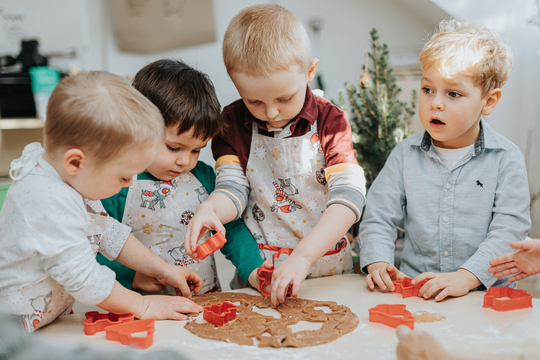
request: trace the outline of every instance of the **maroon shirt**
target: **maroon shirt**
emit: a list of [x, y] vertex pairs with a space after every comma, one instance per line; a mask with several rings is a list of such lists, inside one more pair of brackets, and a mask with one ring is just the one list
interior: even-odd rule
[[[327, 167], [343, 163], [358, 164], [356, 157], [356, 152], [353, 148], [351, 127], [343, 111], [326, 99], [314, 95], [308, 86], [303, 108], [300, 112], [291, 122], [291, 137], [301, 136], [310, 131], [310, 126], [317, 121], [317, 130], [325, 158]], [[215, 159], [225, 155], [237, 155], [241, 165], [245, 172], [249, 156], [252, 138], [252, 123], [256, 122], [259, 127], [259, 134], [272, 137], [274, 132], [268, 132], [266, 123], [254, 117], [248, 110], [243, 101], [239, 99], [224, 108], [222, 115], [227, 126], [224, 135], [212, 139], [212, 151]]]

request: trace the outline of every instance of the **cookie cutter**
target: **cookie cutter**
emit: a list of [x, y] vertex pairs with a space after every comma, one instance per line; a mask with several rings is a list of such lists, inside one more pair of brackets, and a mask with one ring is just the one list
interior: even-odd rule
[[532, 306], [532, 295], [527, 293], [525, 290], [519, 290], [508, 287], [490, 287], [484, 297], [484, 301], [483, 308], [491, 308], [497, 311], [508, 311], [534, 307]]
[[[145, 320], [132, 321], [110, 326], [105, 327], [106, 339], [112, 341], [117, 341], [124, 345], [127, 345], [138, 348], [145, 349], [149, 347], [153, 344], [153, 335], [155, 331], [155, 319], [143, 319]], [[133, 336], [134, 333], [146, 332], [148, 334], [145, 337]]]
[[412, 284], [412, 278], [406, 277], [401, 280], [397, 280], [393, 281], [395, 288], [394, 292], [397, 293], [402, 294], [402, 298], [406, 298], [416, 296], [418, 296], [419, 289], [428, 281], [426, 280], [416, 284]]
[[227, 241], [225, 237], [222, 233], [218, 231], [217, 233], [209, 238], [204, 242], [197, 246], [195, 250], [197, 253], [199, 260], [203, 260], [208, 256], [212, 254], [223, 247]]
[[[263, 286], [267, 283], [271, 283], [272, 275], [275, 268], [275, 259], [280, 257], [284, 253], [290, 255], [293, 249], [284, 248], [280, 248], [279, 252], [274, 253], [272, 257], [272, 262], [274, 266], [270, 270], [263, 265], [258, 268], [257, 273], [260, 280], [260, 285], [259, 289], [262, 295], [265, 297], [272, 295], [263, 291]], [[292, 293], [292, 285], [289, 285], [286, 294], [288, 295]]]
[[93, 335], [104, 330], [105, 327], [131, 321], [134, 321], [134, 314], [131, 313], [118, 315], [113, 313], [102, 314], [96, 311], [85, 312], [86, 319], [83, 322], [85, 335]]
[[406, 309], [406, 305], [402, 304], [380, 304], [368, 310], [369, 314], [369, 321], [383, 324], [396, 329], [399, 325], [403, 325], [407, 326], [412, 330], [414, 330], [414, 325], [415, 319], [411, 312]]
[[230, 320], [236, 317], [237, 306], [229, 302], [224, 301], [220, 304], [214, 304], [207, 306], [203, 306], [203, 319], [217, 327], [222, 326]]

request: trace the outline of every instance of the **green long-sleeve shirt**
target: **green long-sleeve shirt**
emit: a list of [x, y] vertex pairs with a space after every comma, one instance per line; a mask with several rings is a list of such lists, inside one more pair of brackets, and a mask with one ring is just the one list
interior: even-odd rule
[[[259, 252], [257, 244], [242, 220], [238, 219], [225, 225], [227, 242], [221, 250], [227, 259], [231, 261], [236, 268], [240, 277], [246, 281], [253, 270], [261, 266], [263, 262]], [[98, 254], [97, 259], [100, 264], [105, 265], [112, 269], [116, 274], [116, 279], [126, 288], [131, 289], [135, 271], [127, 267], [116, 261], [110, 261], [100, 254]], [[119, 193], [109, 198], [102, 200], [102, 203], [109, 215], [122, 222], [124, 214], [126, 200], [129, 188], [125, 187]], [[215, 174], [213, 168], [203, 162], [199, 161], [196, 166], [191, 172], [199, 181], [204, 187], [209, 194], [214, 190], [215, 184]], [[137, 176], [137, 180], [149, 180], [160, 181], [145, 171]]]

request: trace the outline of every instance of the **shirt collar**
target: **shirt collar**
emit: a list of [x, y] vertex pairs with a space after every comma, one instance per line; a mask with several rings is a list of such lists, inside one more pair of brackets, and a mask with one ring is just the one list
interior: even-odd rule
[[[486, 147], [491, 148], [498, 148], [501, 147], [494, 144], [492, 145], [490, 144], [494, 141], [487, 141], [490, 146], [486, 146], [486, 134], [489, 140], [493, 140], [495, 131], [481, 118], [479, 125], [480, 125], [480, 133], [474, 145], [474, 155], [479, 155], [483, 153]], [[417, 146], [423, 151], [427, 153], [430, 149], [432, 144], [432, 138], [428, 132], [424, 128], [423, 135], [420, 142], [414, 141], [411, 143], [411, 147]]]
[[[312, 126], [318, 118], [318, 108], [317, 104], [316, 97], [312, 92], [308, 84], [307, 86], [305, 99], [304, 104], [301, 110], [297, 116], [290, 122], [291, 126], [291, 133], [293, 132], [297, 124], [300, 119], [306, 119]], [[258, 119], [252, 115], [250, 111], [246, 108], [245, 120], [245, 124], [246, 128], [251, 129], [251, 123], [256, 122], [261, 129], [268, 131], [267, 126], [265, 122]]]

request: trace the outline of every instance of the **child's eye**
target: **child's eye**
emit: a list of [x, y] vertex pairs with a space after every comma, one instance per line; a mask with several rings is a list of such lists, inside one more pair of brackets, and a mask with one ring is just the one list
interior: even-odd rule
[[257, 105], [261, 103], [261, 102], [257, 100], [253, 101], [251, 100], [247, 100], [248, 103], [252, 105]]
[[171, 151], [176, 152], [180, 151], [180, 148], [174, 148], [168, 145], [167, 144], [167, 148]]
[[198, 150], [194, 150], [191, 152], [198, 154], [202, 151], [200, 149]]
[[458, 98], [462, 96], [462, 95], [456, 92], [452, 91], [453, 92], [449, 92], [449, 96], [453, 98]]
[[129, 178], [125, 179], [127, 178], [122, 178], [122, 181], [125, 183], [129, 182], [131, 179], [132, 178]]
[[278, 99], [277, 101], [281, 103], [285, 103], [289, 102], [292, 98], [292, 96], [288, 97], [290, 98], [282, 99]]
[[429, 94], [433, 93], [433, 91], [427, 87], [423, 87], [422, 90], [424, 93]]

